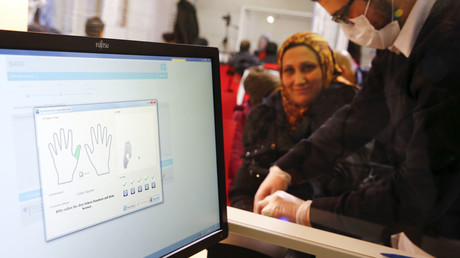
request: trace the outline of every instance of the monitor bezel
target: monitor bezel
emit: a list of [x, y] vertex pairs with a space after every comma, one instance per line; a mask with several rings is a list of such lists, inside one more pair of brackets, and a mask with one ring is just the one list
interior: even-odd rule
[[[165, 257], [183, 257], [190, 256], [224, 239], [228, 236], [228, 225], [226, 207], [225, 175], [223, 139], [223, 129], [222, 118], [219, 58], [219, 53], [218, 48], [194, 45], [174, 44], [106, 38], [87, 37], [42, 33], [0, 30], [0, 49], [27, 50], [52, 51], [60, 51], [82, 53], [121, 54], [151, 56], [202, 58], [207, 58], [211, 60], [213, 89], [215, 129], [216, 155], [218, 176], [219, 200], [219, 216], [221, 228], [206, 236], [165, 255]], [[99, 43], [104, 43], [108, 44], [108, 48], [102, 47], [97, 47]]]

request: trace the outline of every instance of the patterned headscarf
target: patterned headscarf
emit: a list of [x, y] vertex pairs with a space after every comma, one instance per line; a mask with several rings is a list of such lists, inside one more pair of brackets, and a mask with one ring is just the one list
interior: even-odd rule
[[[339, 81], [348, 85], [355, 86], [339, 75], [342, 73], [341, 69], [336, 63], [333, 52], [325, 39], [321, 36], [312, 32], [299, 32], [289, 37], [282, 45], [278, 53], [278, 65], [281, 78], [282, 76], [282, 59], [286, 51], [292, 47], [303, 45], [307, 47], [315, 53], [318, 59], [318, 63], [321, 65], [323, 88], [328, 88], [333, 81]], [[281, 95], [282, 94], [284, 110], [291, 130], [295, 130], [299, 123], [305, 119], [308, 106], [300, 106], [292, 102], [286, 92], [286, 86], [282, 85]]]

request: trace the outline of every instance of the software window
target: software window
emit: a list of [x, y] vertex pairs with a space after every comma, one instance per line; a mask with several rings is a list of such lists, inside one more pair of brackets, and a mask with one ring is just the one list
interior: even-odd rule
[[47, 241], [109, 220], [148, 207], [162, 203], [163, 197], [160, 157], [158, 108], [157, 100], [144, 100], [140, 101], [35, 108], [34, 113], [41, 185], [42, 185], [42, 200], [45, 223], [45, 232]]

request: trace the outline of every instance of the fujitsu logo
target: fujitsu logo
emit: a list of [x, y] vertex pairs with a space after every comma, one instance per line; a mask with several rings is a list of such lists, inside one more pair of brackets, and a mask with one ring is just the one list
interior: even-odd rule
[[101, 40], [100, 42], [96, 42], [96, 48], [102, 49], [105, 48], [109, 48], [109, 44], [107, 43], [105, 43]]

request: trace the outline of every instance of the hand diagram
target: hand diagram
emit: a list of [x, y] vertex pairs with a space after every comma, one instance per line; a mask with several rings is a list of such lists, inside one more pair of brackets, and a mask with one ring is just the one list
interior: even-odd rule
[[80, 152], [80, 146], [79, 144], [73, 153], [73, 134], [71, 130], [68, 130], [67, 137], [63, 128], [61, 128], [59, 132], [59, 137], [57, 133], [53, 134], [54, 143], [50, 143], [48, 145], [58, 177], [58, 184], [62, 184], [71, 182], [76, 169], [78, 164]]
[[109, 165], [110, 157], [110, 152], [112, 136], [107, 134], [107, 129], [105, 126], [102, 130], [101, 124], [97, 124], [97, 133], [94, 127], [90, 128], [92, 146], [85, 144], [86, 152], [93, 167], [95, 168], [97, 175], [101, 175], [105, 174], [110, 173]]

